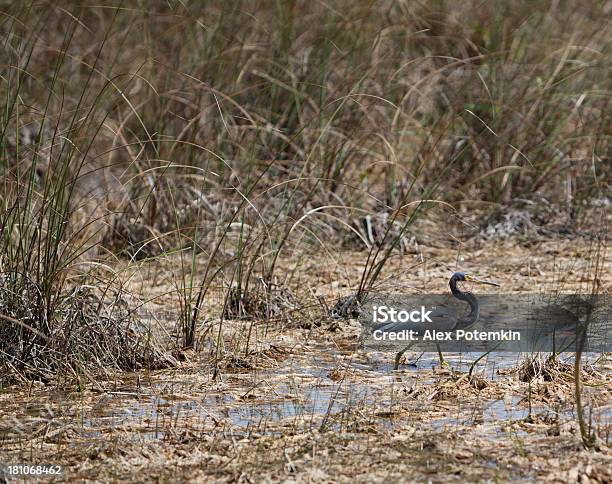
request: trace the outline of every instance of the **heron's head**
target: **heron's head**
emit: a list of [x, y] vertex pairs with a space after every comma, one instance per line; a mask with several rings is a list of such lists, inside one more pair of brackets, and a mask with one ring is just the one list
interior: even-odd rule
[[497, 283], [490, 281], [480, 279], [472, 275], [468, 274], [464, 272], [455, 272], [451, 278], [451, 282], [457, 282], [462, 281], [473, 282], [479, 284], [483, 284], [495, 286], [499, 287], [500, 285]]

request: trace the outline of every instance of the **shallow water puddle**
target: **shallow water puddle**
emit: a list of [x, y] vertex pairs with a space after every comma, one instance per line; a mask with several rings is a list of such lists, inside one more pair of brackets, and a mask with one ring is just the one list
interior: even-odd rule
[[[319, 349], [290, 357], [279, 363], [277, 367], [238, 372], [225, 372], [219, 381], [214, 382], [202, 375], [179, 374], [172, 378], [154, 377], [152, 381], [136, 386], [125, 385], [116, 391], [85, 397], [80, 393], [48, 392], [46, 398], [30, 399], [25, 407], [15, 403], [16, 413], [24, 413], [22, 433], [44, 426], [46, 422], [53, 422], [53, 427], [61, 427], [62, 422], [78, 422], [78, 432], [82, 437], [94, 440], [116, 432], [131, 438], [160, 439], [183, 432], [214, 434], [219, 432], [245, 436], [253, 434], [276, 434], [320, 429], [347, 430], [356, 425], [388, 430], [411, 421], [442, 431], [449, 427], [484, 425], [496, 429], [487, 433], [492, 439], [503, 438], [503, 423], [525, 420], [530, 414], [528, 408], [519, 404], [521, 396], [510, 394], [504, 399], [489, 399], [466, 401], [445, 401], [440, 404], [419, 397], [431, 390], [429, 386], [452, 374], [450, 369], [440, 370], [437, 354], [421, 355], [415, 366], [403, 365], [400, 371], [392, 371], [393, 356], [386, 353], [372, 353], [357, 355], [345, 355]], [[504, 353], [489, 354], [478, 362], [476, 373], [486, 380], [498, 380], [508, 377], [506, 373], [521, 361], [521, 355]], [[451, 367], [466, 372], [480, 354], [444, 354]], [[531, 414], [551, 412], [550, 407], [532, 407]], [[598, 417], [610, 416], [610, 406], [598, 410]], [[572, 412], [564, 417], [573, 418]]]

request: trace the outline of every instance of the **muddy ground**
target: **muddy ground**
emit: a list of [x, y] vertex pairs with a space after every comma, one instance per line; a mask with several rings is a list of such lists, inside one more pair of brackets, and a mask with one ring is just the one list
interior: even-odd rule
[[[546, 354], [539, 356], [535, 378], [528, 378], [527, 355], [496, 353], [480, 361], [469, 378], [470, 365], [480, 354], [446, 354], [449, 366], [441, 366], [435, 354], [407, 354], [407, 363], [398, 371], [392, 371], [393, 354], [365, 350], [356, 344], [359, 328], [357, 321], [331, 320], [325, 314], [336, 298], [349, 294], [358, 281], [366, 255], [360, 251], [283, 258], [281, 273], [290, 274], [284, 299], [278, 304], [284, 313], [271, 322], [223, 320], [217, 314], [198, 327], [198, 349], [174, 352], [176, 366], [168, 369], [80, 377], [80, 383], [17, 385], [3, 388], [0, 397], [0, 442], [3, 462], [63, 465], [63, 474], [54, 480], [201, 481], [208, 478], [224, 482], [294, 481], [298, 482], [467, 481], [547, 480], [555, 482], [612, 482], [611, 430], [612, 426], [612, 360], [609, 355], [588, 355], [584, 370], [584, 397], [590, 424], [600, 437], [594, 450], [584, 450], [576, 421], [573, 368], [570, 354], [548, 363]], [[445, 292], [452, 270], [467, 270], [499, 281], [505, 292], [553, 290], [587, 291], [591, 282], [587, 276], [594, 243], [587, 238], [554, 238], [544, 241], [496, 240], [463, 247], [441, 244], [398, 255], [389, 262], [378, 290]], [[176, 256], [117, 268], [134, 299], [142, 301], [141, 315], [151, 326], [173, 338], [177, 331]], [[599, 290], [608, 294], [612, 286], [611, 268], [607, 260]], [[208, 301], [211, 314], [222, 304], [221, 290]], [[223, 337], [223, 348], [213, 344], [220, 333]]]

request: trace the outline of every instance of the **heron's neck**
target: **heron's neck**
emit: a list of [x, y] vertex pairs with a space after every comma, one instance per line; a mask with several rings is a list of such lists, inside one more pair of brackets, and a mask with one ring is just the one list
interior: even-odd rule
[[472, 293], [466, 292], [462, 292], [457, 286], [457, 280], [451, 280], [450, 284], [450, 288], [452, 293], [455, 298], [468, 302], [471, 310], [464, 322], [470, 324], [476, 322], [479, 316], [479, 306], [477, 302], [476, 298]]

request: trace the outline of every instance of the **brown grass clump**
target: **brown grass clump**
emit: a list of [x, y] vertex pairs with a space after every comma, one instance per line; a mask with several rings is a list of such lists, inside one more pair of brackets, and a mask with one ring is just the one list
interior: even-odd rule
[[520, 381], [528, 383], [535, 379], [540, 379], [547, 382], [557, 381], [571, 377], [573, 370], [573, 366], [560, 362], [557, 355], [552, 354], [545, 358], [538, 354], [526, 359], [518, 369], [518, 376]]
[[268, 348], [257, 350], [251, 350], [246, 353], [241, 355], [237, 354], [227, 354], [222, 361], [222, 365], [224, 369], [232, 371], [246, 371], [265, 368], [276, 367], [288, 356], [289, 351], [285, 348], [270, 344]]
[[293, 312], [297, 311], [300, 307], [295, 297], [288, 288], [279, 287], [275, 284], [268, 286], [259, 278], [255, 288], [250, 289], [246, 289], [238, 287], [232, 287], [229, 291], [228, 298], [223, 313], [223, 319], [262, 320], [281, 320], [285, 321], [290, 320]]
[[[173, 360], [164, 350], [157, 336], [147, 327], [141, 323], [135, 312], [131, 310], [121, 294], [116, 294], [112, 301], [107, 301], [89, 286], [77, 286], [71, 293], [61, 295], [49, 304], [43, 298], [42, 290], [33, 281], [17, 295], [11, 293], [5, 275], [0, 286], [0, 303], [2, 323], [0, 327], [0, 381], [18, 379], [37, 380], [49, 382], [57, 378], [71, 379], [82, 373], [92, 375], [114, 369], [130, 370], [163, 368], [173, 364]], [[16, 296], [20, 302], [15, 304]]]

